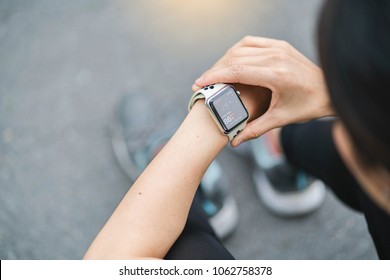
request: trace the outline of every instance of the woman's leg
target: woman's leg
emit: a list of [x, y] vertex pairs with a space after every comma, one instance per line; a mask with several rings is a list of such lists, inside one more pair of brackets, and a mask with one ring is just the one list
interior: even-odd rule
[[211, 259], [223, 260], [234, 259], [234, 258], [217, 237], [214, 232], [209, 223], [208, 218], [201, 205], [202, 201], [202, 192], [198, 189], [189, 213], [186, 225], [182, 233], [164, 258], [170, 260], [178, 259], [187, 260], [213, 260]]

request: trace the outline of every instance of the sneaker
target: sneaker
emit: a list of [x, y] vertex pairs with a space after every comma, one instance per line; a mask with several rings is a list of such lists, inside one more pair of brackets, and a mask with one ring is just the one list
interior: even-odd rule
[[[118, 106], [116, 122], [111, 128], [112, 136], [112, 145], [115, 156], [120, 166], [133, 183], [154, 157], [162, 148], [179, 126], [178, 118], [181, 114], [172, 110], [171, 105], [151, 101], [151, 97], [146, 94], [133, 94], [125, 96]], [[218, 162], [214, 160], [203, 177], [200, 185], [202, 196], [202, 206], [209, 218], [209, 221], [217, 236], [222, 239], [230, 235], [238, 225], [238, 208], [235, 199], [228, 191], [228, 186], [227, 182], [223, 180], [222, 170]], [[143, 112], [151, 112], [149, 115]]]
[[288, 217], [304, 215], [314, 211], [322, 205], [326, 194], [326, 187], [322, 181], [311, 176], [301, 170], [295, 168], [289, 164], [285, 157], [274, 150], [267, 135], [252, 141], [251, 146], [256, 166], [253, 176], [257, 192], [261, 200], [267, 209], [278, 215]]
[[208, 216], [210, 224], [216, 234], [220, 239], [224, 239], [232, 234], [237, 227], [238, 223], [239, 215], [238, 207], [235, 199], [229, 191], [229, 185], [227, 180], [222, 175], [222, 169], [217, 160], [214, 160], [209, 167], [202, 179], [200, 187], [203, 195], [202, 203], [202, 207]]

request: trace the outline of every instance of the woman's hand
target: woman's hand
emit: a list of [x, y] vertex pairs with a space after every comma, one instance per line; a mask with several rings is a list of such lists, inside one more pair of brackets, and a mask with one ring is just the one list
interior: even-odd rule
[[193, 86], [194, 91], [204, 86], [218, 82], [243, 84], [255, 87], [261, 87], [270, 89], [272, 93], [269, 107], [265, 114], [250, 122], [247, 126], [232, 142], [232, 146], [237, 146], [243, 142], [260, 136], [271, 129], [283, 126], [290, 123], [300, 122], [331, 115], [333, 114], [322, 71], [319, 67], [314, 64], [289, 44], [287, 42], [265, 38], [247, 36], [232, 47], [215, 65], [196, 80]]

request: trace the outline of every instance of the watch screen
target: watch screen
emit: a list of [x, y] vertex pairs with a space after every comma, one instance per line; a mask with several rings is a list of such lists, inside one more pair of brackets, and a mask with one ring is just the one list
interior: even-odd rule
[[219, 93], [210, 101], [210, 105], [220, 122], [224, 127], [227, 132], [228, 132], [243, 121], [248, 118], [248, 113], [238, 95], [234, 89], [229, 87]]

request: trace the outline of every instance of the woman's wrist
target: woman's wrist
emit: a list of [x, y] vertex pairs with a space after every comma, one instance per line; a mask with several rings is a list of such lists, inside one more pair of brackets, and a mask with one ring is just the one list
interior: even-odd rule
[[205, 105], [203, 100], [198, 100], [194, 105], [188, 115], [179, 129], [177, 133], [186, 135], [188, 145], [190, 140], [190, 142], [195, 142], [195, 146], [201, 149], [200, 154], [203, 151], [207, 153], [211, 158], [215, 157], [223, 148], [228, 142], [228, 137], [219, 130], [218, 126], [213, 119], [208, 109]]
[[[233, 84], [234, 87], [241, 92], [241, 99], [248, 111], [250, 116], [249, 121], [253, 120], [266, 112], [269, 106], [271, 98], [271, 90], [261, 87], [257, 87], [240, 84]], [[210, 140], [215, 140], [217, 145], [223, 143], [223, 147], [228, 142], [228, 137], [221, 132], [204, 103], [204, 99], [199, 99], [195, 104], [188, 117], [188, 121], [193, 124], [190, 126], [194, 126], [201, 125], [199, 132], [211, 134], [207, 138]], [[192, 123], [195, 119], [195, 123]], [[194, 116], [190, 115], [194, 114]]]
[[317, 73], [318, 78], [313, 80], [317, 85], [313, 90], [313, 94], [315, 98], [314, 102], [320, 105], [317, 111], [317, 116], [314, 117], [318, 118], [330, 116], [334, 116], [335, 112], [331, 102], [330, 97], [328, 93], [327, 87], [325, 79], [324, 74], [321, 68], [317, 67], [318, 75]]

